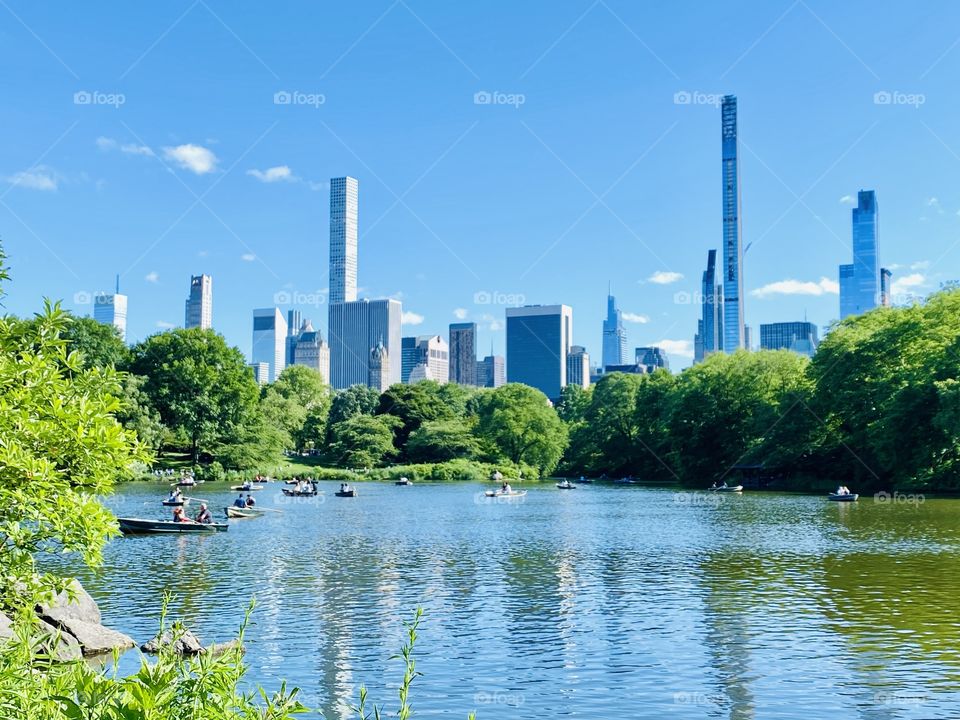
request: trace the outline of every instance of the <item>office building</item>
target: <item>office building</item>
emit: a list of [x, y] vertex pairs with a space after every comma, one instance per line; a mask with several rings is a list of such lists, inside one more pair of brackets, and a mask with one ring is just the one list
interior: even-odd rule
[[266, 308], [253, 310], [252, 360], [253, 364], [265, 362], [269, 365], [269, 381], [274, 382], [286, 366], [287, 348], [287, 324], [281, 311], [276, 308]]
[[252, 370], [255, 381], [260, 385], [266, 385], [269, 381], [270, 368], [269, 363], [263, 362], [258, 362], [256, 363], [251, 363], [247, 366]]
[[590, 360], [589, 355], [583, 346], [573, 345], [567, 357], [567, 385], [578, 385], [585, 388], [590, 387]]
[[494, 355], [492, 354], [477, 362], [477, 386], [487, 388], [495, 388], [503, 386], [506, 382], [505, 361], [504, 356]]
[[878, 208], [875, 191], [871, 190], [859, 190], [858, 195], [858, 206], [852, 209], [852, 228], [853, 262], [839, 267], [840, 300], [840, 319], [866, 312], [882, 304], [881, 269], [879, 259], [878, 236]]
[[723, 96], [721, 107], [722, 138], [723, 226], [723, 350], [729, 354], [745, 346], [744, 327], [743, 264], [743, 248], [742, 241], [737, 104], [736, 95]]
[[314, 328], [308, 319], [303, 325], [294, 345], [294, 355], [293, 364], [309, 367], [320, 373], [326, 383], [330, 383], [330, 346], [324, 340], [321, 333]]
[[127, 308], [127, 296], [119, 293], [119, 276], [117, 276], [116, 286], [114, 294], [101, 293], [94, 296], [94, 311], [93, 316], [95, 320], [103, 324], [115, 326], [121, 339], [126, 342]]
[[702, 275], [701, 286], [701, 317], [698, 323], [698, 329], [695, 339], [695, 353], [694, 362], [701, 362], [706, 356], [723, 350], [723, 285], [717, 283], [716, 272], [716, 250], [709, 250], [707, 266]]
[[446, 341], [440, 336], [423, 336], [402, 338], [401, 344], [403, 356], [401, 364], [401, 377], [406, 377], [402, 382], [412, 383], [427, 379], [443, 383], [448, 381], [450, 374], [449, 347]]
[[523, 383], [540, 390], [551, 400], [558, 400], [562, 388], [566, 385], [567, 359], [572, 343], [573, 311], [568, 305], [539, 306], [540, 305], [506, 309], [506, 366], [508, 382]]
[[[331, 178], [330, 205], [330, 255], [329, 278], [329, 301], [331, 305], [357, 300], [358, 252], [358, 181], [351, 177]], [[370, 353], [368, 348], [364, 353], [364, 358]]]
[[818, 328], [813, 322], [780, 322], [760, 325], [760, 349], [765, 350], [773, 350], [786, 349], [811, 357], [815, 354], [818, 344]]
[[652, 373], [659, 369], [669, 370], [669, 361], [666, 353], [659, 346], [650, 346], [648, 347], [639, 347], [635, 349], [635, 361], [637, 365], [644, 367], [646, 373]]
[[615, 298], [608, 291], [607, 304], [607, 313], [603, 323], [602, 348], [602, 366], [613, 365], [619, 365], [626, 362], [627, 344], [626, 333], [623, 324], [621, 310], [617, 307]]
[[300, 310], [292, 309], [287, 311], [287, 324], [288, 332], [286, 352], [286, 365], [290, 366], [295, 363], [295, 348], [298, 336], [302, 332], [303, 328], [302, 316]]
[[881, 305], [884, 307], [891, 307], [891, 301], [892, 272], [886, 268], [881, 268], [880, 273], [881, 299]]
[[401, 371], [401, 302], [391, 299], [372, 300], [365, 299], [329, 305], [330, 382], [334, 389], [341, 389], [356, 384], [369, 384], [369, 363], [372, 349], [381, 341], [387, 351], [389, 368], [389, 384], [400, 383]]
[[213, 302], [212, 291], [212, 277], [205, 274], [191, 277], [189, 296], [185, 303], [185, 320], [184, 327], [188, 328], [212, 329], [212, 306]]
[[381, 339], [374, 348], [370, 351], [369, 374], [368, 386], [382, 393], [390, 386], [390, 365], [387, 351]]
[[476, 323], [454, 323], [449, 325], [449, 380], [460, 385], [477, 386], [476, 370], [477, 360], [477, 350], [476, 346], [477, 328]]
[[420, 362], [420, 353], [418, 347], [418, 338], [414, 336], [404, 336], [401, 341], [401, 351], [402, 355], [401, 362], [401, 383], [408, 383], [412, 371]]

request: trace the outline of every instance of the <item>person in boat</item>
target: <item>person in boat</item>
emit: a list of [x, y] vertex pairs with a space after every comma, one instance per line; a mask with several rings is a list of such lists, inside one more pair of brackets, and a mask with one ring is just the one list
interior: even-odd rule
[[182, 523], [191, 522], [189, 518], [186, 516], [182, 507], [175, 507], [173, 511], [173, 521], [175, 522]]
[[710, 489], [714, 490], [719, 488], [719, 486], [715, 480], [712, 484]]
[[246, 499], [245, 502], [245, 507], [250, 508], [255, 507], [253, 506], [257, 503], [256, 502], [252, 496], [252, 494], [248, 494]]
[[239, 508], [245, 508], [246, 504], [244, 500], [243, 493], [241, 492], [237, 499], [236, 498], [232, 506]]
[[509, 483], [505, 482], [503, 488], [502, 492], [505, 494], [510, 494], [513, 492], [512, 488]]
[[317, 485], [316, 481], [311, 479], [309, 482], [310, 486], [310, 490], [313, 494], [317, 494]]
[[846, 495], [850, 492], [849, 491], [846, 487], [847, 486], [839, 485], [835, 493], [836, 495], [841, 496]]
[[210, 524], [213, 522], [212, 515], [205, 503], [200, 505], [200, 509], [195, 519], [195, 522], [203, 524]]

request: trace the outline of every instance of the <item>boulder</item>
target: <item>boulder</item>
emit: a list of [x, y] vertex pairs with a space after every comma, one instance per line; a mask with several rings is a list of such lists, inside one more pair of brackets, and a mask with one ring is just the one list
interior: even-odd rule
[[216, 657], [228, 652], [233, 651], [239, 648], [242, 653], [246, 651], [237, 639], [223, 643], [215, 643], [204, 649], [204, 654], [209, 654]]
[[79, 642], [83, 655], [90, 656], [110, 652], [114, 650], [124, 650], [135, 647], [136, 643], [129, 637], [119, 632], [109, 629], [98, 623], [90, 623], [79, 619], [67, 618], [57, 623], [61, 630], [68, 632]]
[[202, 643], [198, 637], [188, 629], [181, 627], [177, 627], [172, 630], [166, 630], [140, 647], [143, 652], [156, 653], [163, 649], [172, 647], [174, 653], [180, 655], [196, 655], [205, 652]]
[[75, 597], [71, 601], [65, 591], [58, 594], [48, 603], [37, 606], [37, 613], [41, 618], [54, 625], [59, 625], [65, 620], [78, 620], [88, 623], [97, 625], [101, 624], [101, 613], [95, 601], [84, 589], [77, 580], [72, 580], [70, 586]]
[[82, 652], [80, 644], [77, 639], [67, 632], [61, 630], [48, 623], [41, 620], [40, 625], [43, 633], [46, 637], [43, 646], [44, 651], [49, 654], [52, 660], [63, 662], [78, 660], [82, 658]]

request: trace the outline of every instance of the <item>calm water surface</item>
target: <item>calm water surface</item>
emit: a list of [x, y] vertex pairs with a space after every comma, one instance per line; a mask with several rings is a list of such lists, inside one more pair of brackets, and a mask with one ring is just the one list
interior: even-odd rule
[[[960, 717], [960, 500], [928, 500], [921, 505], [877, 503], [870, 497], [854, 505], [830, 503], [823, 498], [759, 493], [720, 497], [662, 489], [592, 485], [571, 491], [533, 485], [523, 501], [486, 500], [481, 485], [360, 485], [357, 499], [334, 498], [335, 483], [321, 483], [325, 497], [286, 500], [275, 483], [256, 495], [260, 505], [284, 510], [253, 520], [232, 521], [230, 532], [207, 536], [120, 537], [108, 544], [103, 568], [95, 575], [77, 570], [103, 610], [106, 623], [142, 641], [154, 634], [163, 590], [178, 593], [173, 611], [208, 642], [231, 639], [252, 596], [258, 601], [246, 644], [250, 680], [275, 689], [282, 678], [302, 689], [305, 702], [332, 718], [343, 717], [364, 682], [375, 700], [393, 710], [402, 665], [391, 659], [403, 641], [403, 623], [419, 604], [426, 612], [417, 650], [419, 671], [412, 702], [420, 717], [462, 717], [475, 709], [480, 719], [571, 717], [598, 718], [934, 718]], [[164, 484], [127, 486], [108, 502], [116, 514], [158, 518]], [[208, 484], [192, 491], [219, 509], [236, 496], [225, 487]], [[136, 664], [136, 653], [126, 654], [125, 667]]]

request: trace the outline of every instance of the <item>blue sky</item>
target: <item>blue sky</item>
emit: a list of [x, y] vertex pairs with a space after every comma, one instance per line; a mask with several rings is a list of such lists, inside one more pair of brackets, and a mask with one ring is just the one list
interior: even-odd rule
[[598, 358], [608, 281], [626, 315], [629, 346], [664, 343], [676, 368], [689, 363], [699, 307], [691, 303], [709, 250], [721, 244], [719, 95], [734, 92], [739, 97], [742, 189], [747, 324], [807, 318], [822, 326], [838, 316], [837, 264], [850, 261], [850, 202], [860, 188], [877, 189], [881, 261], [892, 268], [901, 300], [960, 276], [960, 130], [956, 84], [960, 62], [960, 5], [943, 1], [922, 6], [818, 2], [638, 3], [619, 0], [478, 4], [410, 1], [238, 4], [217, 0], [178, 0], [167, 3], [56, 4], [4, 0], [0, 5], [0, 55], [3, 59], [0, 168], [0, 232], [14, 276], [4, 303], [9, 313], [30, 314], [49, 296], [86, 315], [85, 293], [111, 289], [116, 272], [129, 299], [128, 335], [133, 341], [181, 322], [190, 273], [214, 275], [214, 327], [249, 353], [252, 309], [292, 296], [324, 331], [326, 323], [329, 177], [349, 174], [360, 178], [360, 283], [366, 296], [398, 296], [408, 316], [404, 334], [444, 333], [449, 322], [474, 318], [480, 325], [480, 347], [502, 351], [504, 302], [572, 304], [575, 340]]

